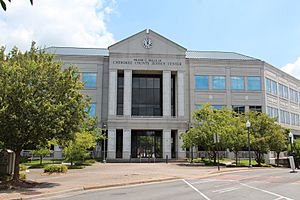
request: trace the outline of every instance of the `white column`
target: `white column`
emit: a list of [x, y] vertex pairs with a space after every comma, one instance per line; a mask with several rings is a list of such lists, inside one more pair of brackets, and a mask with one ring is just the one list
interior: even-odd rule
[[108, 105], [109, 103], [108, 114], [110, 116], [115, 116], [116, 114], [117, 106], [116, 108], [117, 98], [117, 71], [116, 69], [113, 69], [109, 70], [109, 100]]
[[182, 149], [183, 143], [183, 141], [179, 138], [181, 137], [179, 137], [182, 132], [185, 132], [185, 130], [178, 130], [177, 140], [177, 142], [178, 140], [177, 145], [178, 159], [185, 159], [186, 157], [186, 151], [183, 147]]
[[163, 71], [163, 116], [169, 117], [170, 115], [171, 117], [171, 71]]
[[166, 159], [167, 154], [168, 155], [168, 159], [171, 159], [171, 130], [163, 130], [163, 159]]
[[108, 129], [108, 136], [107, 141], [108, 139], [107, 146], [107, 159], [115, 159], [116, 157], [116, 129]]
[[131, 110], [132, 88], [132, 70], [124, 70], [124, 102], [124, 110], [123, 112], [124, 116], [131, 116]]
[[178, 81], [177, 85], [178, 89], [178, 117], [184, 117], [185, 113], [185, 96], [184, 92], [185, 88], [184, 83], [185, 83], [184, 78], [184, 71], [178, 71], [177, 77], [178, 75]]
[[130, 159], [131, 149], [131, 129], [124, 129], [123, 132], [123, 159]]

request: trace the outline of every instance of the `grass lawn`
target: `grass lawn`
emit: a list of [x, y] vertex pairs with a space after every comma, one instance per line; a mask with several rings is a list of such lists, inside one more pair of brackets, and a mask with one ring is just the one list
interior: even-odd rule
[[21, 164], [23, 164], [27, 166], [32, 169], [33, 168], [42, 168], [47, 165], [52, 164], [60, 164], [63, 162], [60, 160], [43, 160], [42, 165], [40, 165], [40, 160], [31, 160], [33, 161], [28, 161]]
[[[220, 165], [227, 165], [229, 167], [235, 167], [235, 160], [226, 158], [222, 158], [224, 159], [220, 159]], [[206, 158], [202, 159], [203, 158], [196, 158], [192, 160], [194, 161], [192, 162], [197, 163], [204, 163], [206, 165], [214, 165], [214, 161]], [[245, 167], [249, 166], [249, 160], [247, 159], [245, 160], [238, 160], [238, 162], [237, 166], [240, 167]], [[253, 167], [257, 167], [258, 163], [253, 159], [251, 160], [251, 164]], [[262, 167], [269, 167], [271, 166], [263, 163], [262, 162]], [[233, 164], [230, 164], [231, 163]]]

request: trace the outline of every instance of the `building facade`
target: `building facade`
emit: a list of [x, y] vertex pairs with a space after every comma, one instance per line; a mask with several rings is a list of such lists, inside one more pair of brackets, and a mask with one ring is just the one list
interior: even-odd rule
[[192, 112], [208, 101], [217, 109], [228, 106], [237, 112], [243, 112], [251, 110], [266, 112], [271, 116], [279, 118], [279, 123], [286, 127], [291, 128], [294, 135], [300, 135], [299, 112], [299, 91], [300, 81], [265, 62], [258, 59], [232, 52], [196, 51], [190, 51], [153, 31], [147, 29], [121, 41], [111, 46], [107, 49], [91, 48], [51, 47], [46, 50], [56, 53], [56, 59], [63, 61], [66, 67], [72, 64], [78, 66], [82, 79], [85, 83], [85, 88], [82, 92], [91, 97], [90, 115], [98, 117], [99, 126], [107, 129], [107, 143], [105, 152], [110, 160], [118, 159], [127, 160], [133, 158], [158, 158], [181, 159], [186, 157], [186, 150], [182, 148], [182, 142], [179, 137], [180, 133], [186, 131], [192, 124]]

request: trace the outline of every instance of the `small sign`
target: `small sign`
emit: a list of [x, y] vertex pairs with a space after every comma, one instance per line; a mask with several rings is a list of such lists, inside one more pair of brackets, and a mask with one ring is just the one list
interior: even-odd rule
[[294, 160], [293, 156], [289, 156], [288, 159], [289, 157], [290, 166], [292, 170], [291, 173], [295, 173], [296, 172], [295, 169], [296, 169]]

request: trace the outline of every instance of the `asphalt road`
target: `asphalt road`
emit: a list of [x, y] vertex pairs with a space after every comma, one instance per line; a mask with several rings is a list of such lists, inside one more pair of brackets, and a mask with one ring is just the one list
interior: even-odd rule
[[184, 179], [170, 182], [132, 186], [102, 190], [93, 190], [89, 191], [65, 194], [53, 197], [47, 199], [74, 200], [97, 200], [101, 199], [118, 200], [158, 200], [162, 199], [183, 200], [242, 200], [261, 200], [289, 200], [293, 199], [296, 200], [300, 199], [300, 173], [289, 173], [290, 169], [252, 169], [254, 170], [233, 173], [229, 173], [213, 176], [208, 178], [187, 180]]

